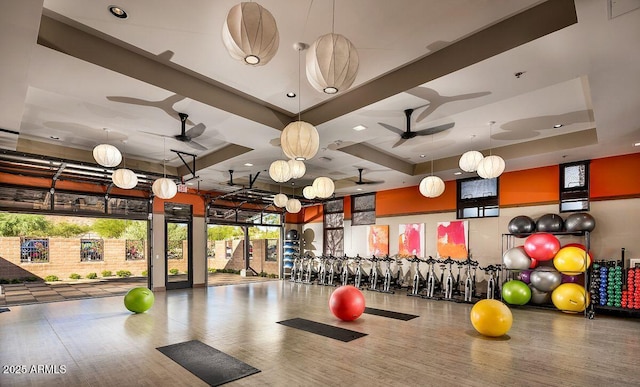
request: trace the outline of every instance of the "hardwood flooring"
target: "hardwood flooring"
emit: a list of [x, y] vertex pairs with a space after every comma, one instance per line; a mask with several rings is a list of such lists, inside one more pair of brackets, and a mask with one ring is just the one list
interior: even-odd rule
[[[328, 310], [328, 301], [333, 288], [280, 281], [158, 292], [154, 307], [145, 314], [132, 314], [123, 307], [122, 296], [85, 299], [10, 307], [11, 311], [0, 314], [0, 386], [202, 386], [203, 382], [155, 349], [161, 346], [197, 339], [263, 371], [233, 382], [228, 386], [609, 386], [640, 385], [640, 320], [597, 315], [595, 319], [548, 310], [512, 308], [514, 323], [507, 337], [490, 339], [477, 334], [469, 320], [471, 305], [414, 298], [401, 294], [386, 294], [363, 291], [369, 307], [419, 315], [415, 320], [403, 321], [367, 314], [350, 323], [337, 320]], [[347, 343], [284, 326], [276, 322], [298, 317], [369, 334]], [[28, 372], [39, 365], [48, 367], [51, 372], [3, 373], [13, 366], [25, 366]]]

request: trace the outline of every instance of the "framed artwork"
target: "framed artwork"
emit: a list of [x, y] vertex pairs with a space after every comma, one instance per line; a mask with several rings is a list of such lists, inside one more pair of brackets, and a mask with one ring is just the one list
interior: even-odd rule
[[468, 221], [457, 221], [443, 222], [438, 222], [437, 227], [437, 252], [439, 257], [444, 258], [450, 257], [453, 259], [463, 260], [467, 259], [468, 253]]
[[416, 256], [420, 257], [424, 256], [425, 250], [424, 242], [425, 238], [424, 237], [425, 227], [424, 223], [411, 223], [407, 224], [400, 224], [399, 227], [398, 254], [401, 256]]
[[380, 256], [389, 254], [389, 225], [373, 225], [371, 226], [367, 226], [367, 235], [368, 239], [367, 248], [367, 256]]

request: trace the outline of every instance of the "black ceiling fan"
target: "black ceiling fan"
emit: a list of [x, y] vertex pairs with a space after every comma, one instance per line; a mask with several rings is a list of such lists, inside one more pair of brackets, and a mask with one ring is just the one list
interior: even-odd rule
[[404, 111], [406, 118], [406, 130], [402, 130], [394, 126], [385, 123], [379, 122], [380, 125], [389, 130], [397, 134], [401, 137], [392, 147], [394, 148], [402, 144], [407, 140], [413, 138], [417, 136], [421, 136], [432, 135], [443, 131], [451, 128], [456, 124], [453, 122], [433, 127], [423, 129], [416, 131], [411, 131], [411, 116], [414, 110], [415, 109], [405, 109]]
[[186, 123], [188, 115], [184, 113], [178, 113], [180, 118], [181, 124], [181, 133], [178, 135], [172, 136], [177, 140], [185, 143], [195, 149], [202, 150], [207, 150], [207, 148], [191, 139], [202, 135], [206, 128], [204, 124], [202, 123], [197, 124], [186, 131]]
[[383, 181], [379, 181], [363, 180], [362, 174], [363, 174], [364, 169], [362, 168], [358, 168], [358, 180], [357, 180], [353, 182], [357, 185], [379, 184], [381, 184], [385, 182]]

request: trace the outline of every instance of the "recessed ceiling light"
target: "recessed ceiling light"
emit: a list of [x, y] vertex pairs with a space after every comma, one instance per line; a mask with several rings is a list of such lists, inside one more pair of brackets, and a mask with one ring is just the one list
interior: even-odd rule
[[565, 126], [562, 124], [557, 124], [553, 125], [553, 128], [559, 128]]
[[420, 158], [424, 158], [427, 156], [424, 154], [420, 154], [419, 156]]
[[247, 162], [248, 163], [244, 163], [244, 166], [250, 167], [254, 165], [255, 164], [251, 163]]
[[119, 6], [111, 5], [109, 8], [110, 13], [114, 16], [121, 19], [126, 19], [128, 16], [125, 10]]
[[192, 182], [187, 182], [186, 184], [189, 186], [193, 186], [195, 184]]
[[290, 92], [286, 93], [286, 96], [289, 98], [294, 98], [296, 97], [296, 93], [294, 92]]
[[358, 188], [355, 190], [359, 191], [362, 191], [362, 188]]
[[454, 175], [462, 175], [462, 172], [458, 171], [459, 172], [454, 172]]
[[353, 130], [360, 131], [367, 129], [367, 127], [361, 124], [355, 126], [354, 125]]
[[638, 142], [633, 145], [637, 147], [638, 146], [640, 146], [640, 142]]
[[56, 140], [60, 140], [60, 137], [56, 136], [50, 136], [49, 135], [50, 139]]

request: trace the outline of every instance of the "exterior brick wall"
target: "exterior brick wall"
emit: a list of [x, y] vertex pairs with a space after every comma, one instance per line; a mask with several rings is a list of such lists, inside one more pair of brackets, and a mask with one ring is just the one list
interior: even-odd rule
[[88, 273], [95, 272], [100, 277], [103, 270], [110, 270], [114, 276], [118, 270], [129, 270], [133, 276], [140, 276], [142, 272], [147, 270], [147, 260], [126, 261], [125, 256], [125, 240], [115, 239], [104, 239], [103, 261], [81, 262], [80, 253], [80, 238], [49, 238], [49, 263], [20, 262], [20, 237], [0, 237], [0, 278], [7, 279], [30, 277], [44, 278], [49, 275], [55, 275], [62, 279], [68, 279], [73, 272], [79, 274], [84, 278]]

